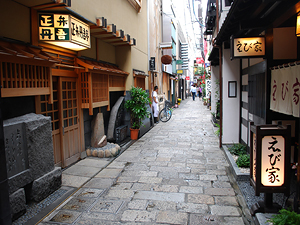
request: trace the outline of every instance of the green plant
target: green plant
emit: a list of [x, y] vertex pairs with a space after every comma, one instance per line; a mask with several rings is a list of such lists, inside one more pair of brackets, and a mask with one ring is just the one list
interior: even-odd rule
[[243, 145], [239, 143], [237, 144], [233, 144], [233, 146], [232, 146], [228, 149], [230, 153], [238, 156], [246, 154], [246, 146]]
[[279, 214], [273, 215], [271, 219], [270, 219], [267, 221], [273, 223], [273, 225], [300, 225], [300, 215], [293, 211], [284, 209], [280, 209], [282, 210], [279, 210]]
[[237, 166], [240, 167], [249, 168], [250, 166], [250, 155], [246, 154], [242, 154], [244, 155], [240, 155], [236, 161]]
[[215, 133], [218, 137], [220, 134], [220, 124], [215, 123], [214, 125], [219, 128], [215, 131]]
[[140, 128], [142, 124], [142, 120], [148, 116], [149, 112], [147, 111], [147, 107], [146, 105], [150, 103], [150, 99], [146, 91], [141, 88], [137, 87], [132, 87], [130, 91], [130, 93], [131, 99], [126, 101], [125, 104], [125, 108], [130, 112], [131, 122], [131, 128], [134, 129], [138, 129]]

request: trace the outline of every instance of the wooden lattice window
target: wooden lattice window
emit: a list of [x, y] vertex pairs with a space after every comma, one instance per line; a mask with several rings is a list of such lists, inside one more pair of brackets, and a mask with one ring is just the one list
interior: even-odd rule
[[112, 75], [108, 78], [110, 79], [109, 82], [109, 86], [112, 87], [125, 87], [125, 85], [126, 77], [124, 76], [116, 76]]
[[[84, 108], [88, 108], [89, 100], [89, 85], [88, 81], [89, 73], [81, 73], [81, 96], [83, 107]], [[86, 106], [83, 105], [87, 104], [86, 105]]]
[[51, 82], [50, 67], [45, 66], [31, 65], [19, 63], [7, 62], [0, 62], [0, 76], [2, 88], [2, 97], [28, 96], [33, 95], [50, 94], [51, 90]]
[[108, 93], [109, 95], [108, 86], [108, 75], [104, 74], [100, 74], [94, 73], [92, 75], [92, 84], [93, 102], [95, 103], [97, 102], [108, 101], [109, 99]]
[[141, 89], [145, 90], [145, 77], [135, 77], [135, 86], [138, 87], [143, 88]]
[[38, 96], [35, 98], [37, 99], [36, 104], [36, 113], [41, 114], [45, 116], [50, 116], [51, 118], [52, 130], [54, 131], [59, 129], [59, 118], [58, 95], [58, 85], [57, 78], [54, 78], [53, 81], [53, 104], [50, 104], [48, 99], [49, 97], [48, 95], [44, 95]]

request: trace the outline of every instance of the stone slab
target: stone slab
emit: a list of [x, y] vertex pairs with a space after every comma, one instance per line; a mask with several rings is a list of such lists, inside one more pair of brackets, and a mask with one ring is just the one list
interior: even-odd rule
[[167, 201], [180, 202], [184, 202], [185, 195], [183, 194], [185, 193], [173, 193], [161, 192], [143, 191], [139, 191], [134, 195], [134, 199], [143, 199], [154, 200]]
[[102, 178], [92, 178], [91, 180], [84, 185], [84, 187], [89, 188], [97, 188], [104, 189], [108, 188], [112, 186], [114, 182], [114, 179]]
[[26, 199], [25, 192], [24, 188], [20, 188], [20, 189], [16, 191], [12, 194], [9, 197], [10, 207], [12, 218], [15, 219], [19, 217], [25, 213], [26, 211]]
[[149, 222], [154, 222], [157, 214], [157, 212], [151, 212], [143, 210], [126, 210], [123, 214], [121, 220], [121, 221], [140, 222], [144, 223]]
[[210, 205], [211, 213], [212, 215], [223, 216], [240, 216], [240, 213], [237, 207], [231, 206], [224, 206], [212, 205], [211, 207]]
[[76, 191], [75, 196], [89, 198], [96, 198], [100, 196], [103, 192], [105, 190], [101, 189], [86, 188], [81, 188], [77, 193]]
[[99, 199], [94, 205], [91, 209], [92, 212], [112, 213], [117, 213], [117, 212], [119, 209], [124, 203], [124, 201], [116, 200], [103, 199]]
[[95, 177], [100, 178], [117, 178], [120, 174], [122, 171], [122, 169], [104, 169], [98, 173]]
[[62, 175], [61, 168], [59, 167], [54, 167], [56, 168], [52, 171], [33, 181], [31, 190], [30, 195], [30, 199], [35, 200], [33, 201], [39, 202], [58, 189], [59, 189], [62, 183]]
[[188, 194], [188, 202], [192, 203], [207, 204], [214, 204], [214, 199], [213, 197], [209, 195], [199, 194]]
[[57, 222], [71, 224], [80, 216], [81, 212], [72, 211], [68, 210], [60, 210], [62, 211], [58, 211], [58, 213], [51, 219], [49, 220], [52, 222]]
[[63, 210], [67, 210], [82, 211], [87, 210], [95, 200], [95, 199], [90, 198], [76, 197], [74, 198], [73, 198], [65, 204], [62, 208]]
[[86, 177], [76, 176], [66, 174], [62, 174], [62, 186], [79, 187], [81, 186], [89, 180], [91, 178]]
[[158, 223], [175, 224], [179, 224], [184, 225], [188, 224], [188, 214], [186, 213], [180, 213], [173, 211], [160, 211], [157, 216], [156, 222]]
[[95, 174], [99, 172], [99, 168], [87, 166], [74, 165], [69, 168], [63, 171], [63, 174], [74, 175], [74, 176], [91, 177], [95, 175]]
[[81, 166], [86, 166], [99, 168], [103, 168], [107, 166], [109, 164], [111, 160], [106, 158], [105, 159], [95, 158], [86, 158], [82, 160], [81, 160], [74, 165]]

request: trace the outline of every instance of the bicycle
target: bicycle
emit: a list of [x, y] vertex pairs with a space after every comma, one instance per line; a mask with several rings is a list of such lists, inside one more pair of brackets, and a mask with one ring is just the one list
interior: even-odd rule
[[[165, 99], [165, 107], [159, 112], [159, 117], [160, 121], [165, 122], [169, 121], [171, 119], [172, 115], [172, 106], [171, 102]], [[163, 97], [165, 98], [165, 96]]]

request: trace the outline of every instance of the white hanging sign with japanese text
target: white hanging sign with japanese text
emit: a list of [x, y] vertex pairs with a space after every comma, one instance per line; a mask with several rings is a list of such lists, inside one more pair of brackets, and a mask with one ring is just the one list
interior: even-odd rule
[[270, 109], [277, 112], [289, 115], [293, 115], [295, 117], [300, 117], [299, 109], [300, 81], [300, 66], [297, 65], [293, 66], [276, 69], [271, 71], [271, 84]]

